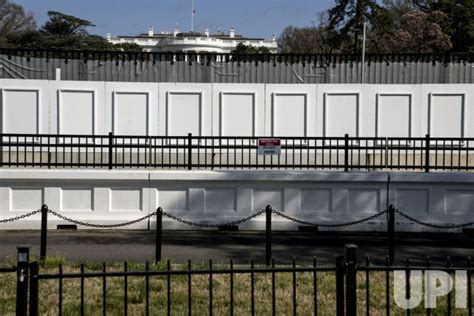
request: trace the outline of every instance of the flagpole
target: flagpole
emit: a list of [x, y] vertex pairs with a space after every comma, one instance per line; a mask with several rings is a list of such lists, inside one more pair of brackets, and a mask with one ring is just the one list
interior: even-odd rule
[[192, 4], [192, 9], [191, 24], [191, 32], [195, 31], [194, 30], [194, 0], [191, 0]]

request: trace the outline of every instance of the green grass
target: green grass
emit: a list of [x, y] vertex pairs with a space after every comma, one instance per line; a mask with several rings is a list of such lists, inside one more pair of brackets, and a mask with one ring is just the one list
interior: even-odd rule
[[[331, 272], [318, 272], [317, 277], [318, 293], [317, 297], [318, 311], [320, 315], [335, 315], [335, 274]], [[312, 315], [314, 304], [312, 273], [297, 273], [297, 311], [299, 315]], [[276, 273], [276, 315], [292, 314], [292, 273]], [[197, 275], [192, 277], [192, 310], [194, 315], [207, 315], [209, 307], [209, 275]], [[228, 315], [230, 310], [230, 284], [228, 275], [213, 275], [213, 310], [215, 315]], [[236, 274], [234, 278], [234, 315], [250, 315], [250, 274]], [[271, 315], [271, 274], [257, 273], [255, 277], [255, 303], [257, 315]], [[58, 315], [58, 302], [59, 280], [41, 280], [39, 294], [40, 314], [45, 315]], [[172, 315], [185, 315], [188, 311], [188, 276], [172, 276], [171, 281], [171, 301]], [[128, 277], [128, 314], [133, 315], [145, 315], [145, 277]], [[0, 278], [0, 315], [13, 315], [15, 310], [16, 280], [15, 273], [1, 273]], [[370, 315], [385, 314], [385, 272], [370, 272]], [[124, 277], [109, 277], [107, 281], [107, 313], [111, 315], [122, 315], [124, 311]], [[102, 291], [102, 278], [87, 278], [85, 282], [85, 315], [98, 315], [102, 313], [103, 300]], [[155, 315], [164, 314], [166, 310], [166, 297], [167, 282], [165, 276], [154, 276], [149, 279], [150, 314]], [[80, 279], [65, 279], [63, 283], [63, 315], [78, 315], [80, 310]], [[69, 262], [59, 257], [50, 257], [40, 264], [40, 273], [58, 273], [59, 264], [63, 264], [63, 273], [80, 272], [80, 263]], [[365, 314], [366, 283], [365, 272], [359, 272], [357, 288], [359, 314]], [[447, 300], [446, 296], [438, 301], [438, 308], [431, 314], [442, 315], [446, 312]], [[85, 266], [85, 271], [102, 271], [102, 263], [88, 262]], [[393, 287], [391, 286], [390, 308], [393, 316], [406, 313], [393, 305]], [[123, 271], [123, 263], [107, 264], [107, 271]], [[144, 271], [144, 264], [128, 263], [129, 271]], [[166, 270], [166, 263], [150, 266], [150, 270]], [[204, 263], [193, 264], [193, 270], [207, 269], [208, 265]], [[188, 268], [186, 264], [172, 264], [172, 270], [179, 270]], [[453, 309], [453, 315], [465, 315], [468, 311]], [[412, 311], [414, 315], [420, 314], [424, 311], [421, 306]], [[225, 265], [213, 265], [215, 269], [229, 267]], [[1, 265], [12, 265], [11, 260]], [[393, 280], [390, 274], [391, 284]]]

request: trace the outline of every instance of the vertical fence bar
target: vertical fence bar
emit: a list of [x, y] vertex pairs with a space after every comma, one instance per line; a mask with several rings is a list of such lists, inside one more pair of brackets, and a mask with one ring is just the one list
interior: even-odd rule
[[344, 171], [347, 172], [349, 171], [349, 135], [347, 134], [345, 134], [344, 139]]
[[272, 228], [272, 207], [268, 204], [265, 210], [266, 218], [266, 232], [265, 247], [266, 245], [265, 252], [265, 262], [267, 266], [269, 266], [271, 261], [272, 253], [272, 244], [271, 246], [272, 240], [271, 232]]
[[293, 311], [293, 315], [296, 316], [297, 314], [297, 286], [296, 281], [297, 283], [296, 276], [296, 259], [294, 258], [293, 257], [292, 264], [293, 269], [292, 274], [292, 299]]
[[43, 260], [46, 258], [47, 252], [47, 223], [48, 207], [45, 203], [41, 208], [41, 228], [40, 249], [40, 259]]
[[27, 310], [28, 300], [27, 296], [28, 290], [28, 279], [29, 273], [28, 269], [29, 261], [29, 256], [30, 246], [21, 246], [17, 248], [17, 286], [16, 309], [16, 315], [19, 316], [27, 315]]
[[272, 305], [272, 315], [275, 316], [276, 314], [276, 278], [275, 265], [275, 261], [272, 257], [271, 264], [272, 269], [271, 276], [271, 287]]
[[84, 294], [85, 290], [84, 285], [85, 280], [84, 275], [84, 264], [81, 263], [80, 268], [80, 315], [83, 316], [84, 314]]
[[250, 267], [251, 267], [250, 279], [251, 285], [251, 315], [254, 316], [255, 316], [255, 288], [254, 269], [254, 259], [251, 259]]
[[106, 274], [106, 263], [104, 262], [102, 266], [102, 271], [104, 274], [102, 280], [102, 294], [103, 298], [102, 307], [103, 316], [106, 316], [107, 310], [107, 282], [105, 272]]
[[109, 132], [108, 137], [108, 169], [110, 170], [112, 169], [113, 153], [113, 133], [111, 132]]
[[62, 316], [62, 305], [63, 305], [62, 301], [63, 293], [63, 276], [62, 278], [63, 272], [63, 267], [61, 263], [59, 266], [59, 277], [58, 296], [58, 315]]
[[156, 217], [156, 225], [155, 254], [155, 263], [159, 262], [161, 261], [162, 253], [162, 223], [163, 209], [160, 207], [157, 208]]
[[192, 170], [192, 133], [188, 133], [188, 135], [187, 142], [188, 142], [187, 146], [188, 160], [188, 165], [187, 163], [188, 170]]
[[342, 256], [337, 256], [336, 259], [336, 315], [339, 316], [344, 316], [345, 312], [344, 305], [345, 307], [344, 290], [344, 275], [345, 271], [344, 262], [344, 257]]
[[390, 264], [394, 264], [395, 252], [395, 209], [393, 205], [389, 205], [388, 212], [387, 233], [388, 231], [388, 255]]
[[30, 266], [30, 285], [29, 290], [30, 288], [29, 299], [29, 314], [30, 316], [34, 316], [38, 315], [38, 311], [39, 293], [38, 294], [39, 287], [39, 281], [37, 276], [39, 273], [39, 267], [38, 262], [33, 262]]
[[357, 263], [356, 258], [357, 246], [352, 244], [345, 245], [346, 257], [346, 315], [351, 316], [355, 316], [357, 312], [357, 282], [356, 278], [357, 274]]
[[213, 314], [213, 281], [212, 264], [212, 260], [209, 260], [209, 272], [210, 270], [209, 277], [209, 315], [212, 316]]
[[191, 260], [188, 260], [188, 316], [191, 316], [192, 314], [192, 265]]
[[124, 315], [127, 316], [128, 314], [128, 277], [126, 273], [127, 273], [128, 269], [128, 264], [126, 260], [124, 263]]
[[424, 165], [425, 172], [427, 172], [428, 173], [430, 169], [430, 134], [426, 134], [425, 139], [425, 167]]
[[234, 314], [234, 278], [233, 265], [233, 261], [234, 260], [230, 259], [230, 299], [230, 315], [233, 316]]
[[167, 299], [167, 316], [170, 316], [171, 314], [171, 263], [169, 259], [168, 258], [166, 267], [167, 275]]
[[145, 275], [145, 315], [148, 316], [149, 314], [150, 309], [149, 306], [149, 298], [150, 300], [149, 291], [150, 287], [149, 278], [149, 264], [148, 259], [145, 264], [145, 270], [146, 274]]

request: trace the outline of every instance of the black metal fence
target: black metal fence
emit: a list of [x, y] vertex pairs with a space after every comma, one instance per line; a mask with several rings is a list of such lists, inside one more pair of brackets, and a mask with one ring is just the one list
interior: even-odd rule
[[61, 80], [74, 80], [138, 82], [188, 82], [221, 83], [290, 83], [294, 84], [325, 83], [337, 83], [406, 84], [439, 83], [453, 84], [474, 82], [473, 54], [408, 54], [366, 55], [365, 74], [362, 79], [362, 64], [360, 55], [339, 55], [263, 54], [241, 55], [206, 53], [156, 53], [134, 52], [28, 50], [0, 49], [0, 78], [56, 80], [56, 69], [61, 69]]
[[[29, 248], [21, 247], [18, 252], [16, 315], [36, 315], [45, 310], [62, 315], [66, 304], [75, 306], [77, 314], [86, 315], [94, 307], [94, 313], [106, 315], [110, 304], [114, 306], [114, 312], [125, 315], [132, 313], [169, 315], [179, 313], [193, 315], [195, 305], [205, 306], [206, 312], [201, 309], [200, 314], [224, 313], [231, 315], [237, 314], [236, 301], [240, 295], [240, 311], [244, 310], [251, 315], [256, 315], [265, 310], [267, 314], [276, 314], [351, 315], [393, 315], [403, 314], [450, 315], [454, 313], [472, 316], [472, 266], [470, 258], [465, 258], [465, 264], [452, 265], [450, 259], [446, 258], [445, 264], [432, 263], [428, 257], [424, 264], [413, 265], [408, 258], [403, 265], [391, 265], [387, 258], [386, 265], [374, 265], [367, 256], [363, 263], [357, 253], [357, 245], [345, 245], [345, 256], [336, 256], [334, 265], [322, 266], [314, 259], [311, 265], [297, 265], [295, 258], [291, 266], [277, 266], [273, 258], [270, 266], [262, 267], [251, 260], [249, 265], [234, 266], [232, 259], [228, 265], [214, 266], [211, 259], [208, 264], [197, 269], [192, 267], [191, 261], [177, 268], [168, 260], [165, 266], [151, 268], [147, 261], [141, 269], [130, 269], [126, 261], [121, 269], [108, 269], [105, 263], [101, 267], [86, 271], [85, 265], [81, 263], [79, 271], [65, 272], [60, 264], [58, 272], [40, 272], [40, 262], [28, 262]], [[458, 270], [466, 276], [464, 293], [454, 296], [450, 291], [434, 309], [426, 309], [423, 304], [412, 311], [397, 305], [395, 297], [395, 272], [402, 273], [404, 296], [408, 300], [417, 290], [411, 275], [416, 272], [426, 276], [429, 271], [442, 271], [452, 277], [456, 275], [456, 282], [461, 281], [457, 277]], [[67, 283], [77, 288], [73, 295], [64, 288]], [[157, 301], [151, 297], [158, 291], [163, 293], [162, 298]], [[118, 289], [110, 284], [117, 279], [122, 280]], [[460, 309], [457, 301], [463, 294], [465, 301]], [[261, 275], [270, 276], [270, 282], [266, 283], [262, 281]], [[281, 300], [286, 300], [288, 307], [281, 311]], [[158, 279], [164, 281], [158, 288], [155, 283]], [[243, 303], [241, 296], [244, 291], [247, 297]], [[54, 291], [40, 290], [46, 286]], [[178, 305], [174, 299], [179, 296], [180, 300]], [[207, 280], [196, 283], [197, 278]], [[48, 302], [55, 302], [54, 306], [48, 306]], [[284, 297], [280, 292], [283, 285]], [[93, 292], [94, 300], [89, 300]], [[261, 297], [257, 303], [256, 296]], [[111, 290], [114, 295], [111, 299]]]
[[340, 137], [281, 137], [281, 152], [277, 155], [258, 155], [258, 137], [239, 137], [195, 136], [191, 134], [184, 136], [136, 136], [114, 135], [107, 135], [0, 134], [0, 167], [88, 168], [110, 168], [197, 169], [280, 169], [366, 171], [386, 170], [433, 171], [469, 171], [474, 169], [474, 138], [434, 138], [429, 136], [413, 138], [353, 137], [347, 135]]

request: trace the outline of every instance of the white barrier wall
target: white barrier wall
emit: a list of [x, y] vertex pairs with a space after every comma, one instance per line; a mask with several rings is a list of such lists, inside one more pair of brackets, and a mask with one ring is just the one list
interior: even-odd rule
[[[431, 174], [407, 173], [368, 173], [261, 171], [144, 171], [44, 170], [0, 170], [0, 220], [20, 215], [37, 209], [45, 202], [49, 208], [71, 218], [91, 223], [112, 224], [136, 219], [155, 211], [159, 205], [167, 212], [192, 221], [212, 223], [222, 223], [243, 218], [265, 208], [267, 204], [292, 216], [308, 221], [320, 223], [338, 223], [361, 219], [385, 210], [388, 204], [393, 204], [402, 211], [418, 219], [433, 223], [460, 223], [471, 222], [474, 212], [474, 174], [443, 173]], [[9, 223], [0, 224], [0, 229], [38, 229], [40, 225], [40, 214], [33, 217]], [[386, 230], [385, 215], [364, 224], [343, 228], [350, 231]], [[397, 231], [423, 231], [427, 229], [397, 216]], [[273, 215], [274, 229], [296, 229], [298, 225]], [[263, 215], [242, 225], [239, 229], [263, 229], [265, 219]], [[152, 229], [156, 223], [154, 218], [124, 228]], [[193, 229], [165, 218], [164, 225], [165, 229]], [[49, 215], [49, 227], [55, 229], [56, 225], [68, 223]]]
[[143, 83], [115, 82], [20, 80], [0, 79], [1, 103], [1, 133], [40, 133], [93, 134], [102, 135], [112, 131], [116, 134], [143, 135], [185, 135], [191, 131], [194, 135], [217, 136], [341, 136], [348, 132], [351, 136], [384, 137], [422, 137], [429, 132], [434, 137], [474, 137], [474, 111], [473, 84], [416, 85], [280, 84]]

